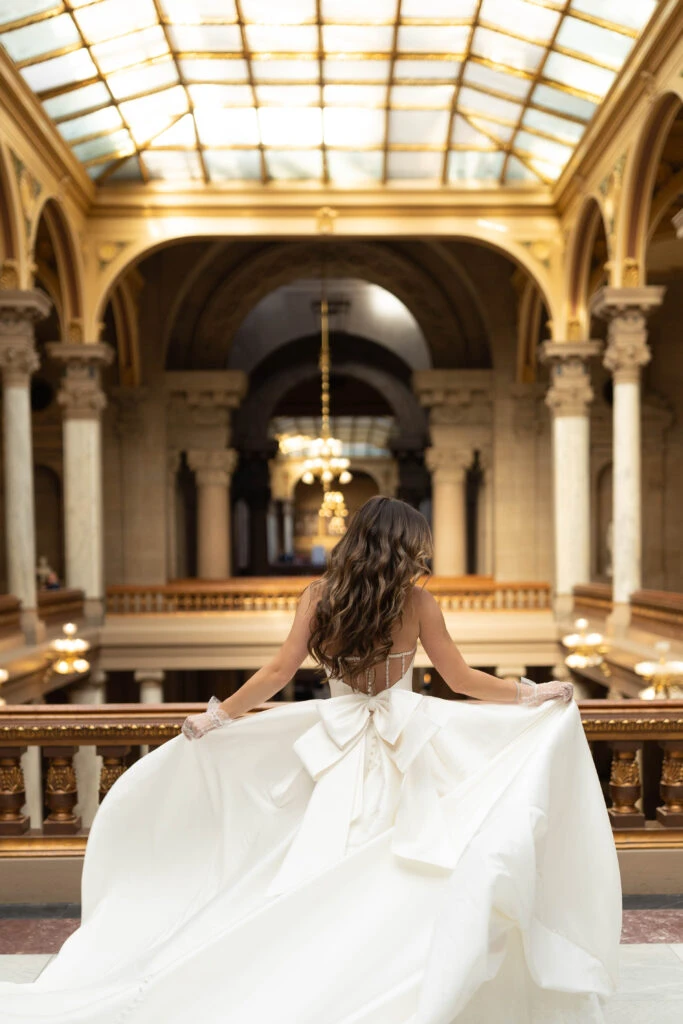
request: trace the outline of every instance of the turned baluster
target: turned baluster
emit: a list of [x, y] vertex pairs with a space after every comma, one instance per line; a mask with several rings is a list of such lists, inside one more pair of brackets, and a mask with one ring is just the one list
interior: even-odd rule
[[78, 799], [77, 782], [72, 760], [77, 747], [48, 747], [43, 747], [43, 754], [47, 757], [49, 764], [46, 777], [45, 801], [49, 812], [43, 824], [43, 832], [47, 835], [73, 835], [81, 830], [81, 819], [74, 814], [74, 809]]
[[664, 753], [660, 785], [660, 794], [664, 804], [657, 808], [657, 820], [663, 825], [669, 827], [683, 827], [683, 743], [679, 741], [666, 741], [661, 743]]
[[29, 818], [22, 813], [22, 808], [26, 802], [24, 778], [20, 760], [27, 747], [0, 747], [0, 836], [15, 836], [25, 833], [29, 828]]
[[636, 807], [636, 803], [641, 796], [641, 780], [637, 756], [640, 746], [638, 742], [619, 741], [610, 743], [612, 751], [612, 760], [609, 787], [613, 805], [608, 811], [613, 829], [640, 828], [644, 827], [646, 816]]
[[98, 754], [102, 756], [102, 765], [100, 775], [99, 796], [101, 802], [116, 781], [126, 770], [125, 758], [131, 750], [131, 746], [97, 746], [96, 750]]

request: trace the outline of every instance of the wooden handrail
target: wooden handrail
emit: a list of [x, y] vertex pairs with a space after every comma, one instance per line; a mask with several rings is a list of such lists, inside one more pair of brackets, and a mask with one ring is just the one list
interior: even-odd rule
[[39, 617], [47, 623], [53, 623], [57, 621], [66, 622], [70, 619], [79, 619], [83, 617], [84, 609], [84, 592], [78, 589], [70, 588], [61, 588], [52, 590], [38, 590], [37, 595]]
[[21, 632], [20, 617], [20, 600], [13, 595], [3, 594], [0, 597], [0, 637], [5, 636], [13, 635]]

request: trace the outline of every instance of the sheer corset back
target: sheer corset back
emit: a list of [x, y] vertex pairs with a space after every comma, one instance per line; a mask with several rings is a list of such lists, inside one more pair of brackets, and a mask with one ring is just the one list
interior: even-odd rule
[[[383, 685], [378, 686], [378, 670], [381, 671], [382, 661], [378, 661], [375, 665], [365, 671], [363, 682], [363, 686], [359, 685], [353, 686], [341, 679], [328, 675], [331, 697], [357, 692], [365, 693], [371, 696], [386, 689], [398, 688], [412, 690], [412, 669], [416, 651], [416, 646], [409, 651], [391, 652], [384, 660]], [[392, 664], [400, 658], [400, 667], [401, 675], [395, 682], [391, 683], [391, 672]]]

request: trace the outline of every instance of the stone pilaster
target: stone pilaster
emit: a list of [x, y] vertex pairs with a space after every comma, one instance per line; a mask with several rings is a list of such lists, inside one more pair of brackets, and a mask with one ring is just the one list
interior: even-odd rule
[[542, 360], [550, 364], [551, 383], [545, 401], [552, 413], [553, 449], [553, 491], [555, 567], [555, 606], [558, 619], [565, 620], [572, 613], [574, 585], [590, 581], [590, 440], [589, 407], [593, 397], [588, 360], [600, 352], [600, 343], [591, 341], [545, 342], [542, 351]]
[[28, 642], [35, 642], [42, 636], [43, 628], [38, 618], [35, 570], [36, 561], [35, 540], [35, 517], [30, 392], [30, 377], [39, 364], [34, 344], [35, 323], [49, 314], [51, 302], [41, 290], [0, 290], [0, 367], [3, 383], [3, 438], [5, 493], [5, 523], [9, 590], [22, 601], [22, 625]]
[[472, 453], [466, 450], [441, 447], [431, 447], [425, 453], [426, 464], [432, 475], [432, 524], [434, 547], [433, 568], [435, 575], [452, 576], [463, 576], [466, 570], [465, 489], [466, 473], [472, 458]]
[[58, 399], [63, 411], [66, 575], [67, 585], [84, 591], [86, 616], [92, 622], [101, 622], [104, 614], [104, 542], [101, 417], [107, 401], [101, 386], [101, 368], [112, 363], [114, 353], [110, 346], [103, 344], [76, 344], [54, 343], [49, 346], [50, 356], [64, 364], [64, 373]]
[[641, 587], [642, 536], [641, 515], [642, 494], [641, 481], [641, 405], [640, 382], [642, 367], [648, 363], [651, 357], [647, 336], [647, 317], [661, 305], [665, 288], [646, 286], [621, 288], [605, 287], [596, 294], [591, 312], [608, 321], [608, 341], [603, 363], [613, 376], [613, 613], [610, 626], [617, 631], [624, 629], [630, 620], [630, 595]]
[[187, 454], [189, 467], [194, 471], [197, 485], [198, 501], [197, 528], [198, 576], [203, 579], [226, 579], [231, 573], [232, 533], [230, 519], [230, 486], [233, 472], [237, 463], [238, 453], [233, 449], [190, 450]]

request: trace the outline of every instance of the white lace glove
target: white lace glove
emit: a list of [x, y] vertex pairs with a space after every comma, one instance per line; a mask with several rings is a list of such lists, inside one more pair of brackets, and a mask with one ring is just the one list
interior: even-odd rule
[[188, 739], [198, 739], [214, 729], [219, 728], [234, 720], [221, 707], [221, 702], [213, 695], [208, 702], [206, 711], [188, 716], [183, 723], [181, 732]]
[[523, 704], [531, 706], [538, 706], [548, 700], [559, 699], [568, 704], [573, 698], [574, 692], [572, 683], [555, 681], [539, 684], [534, 684], [524, 678], [516, 682], [517, 691], [515, 703]]

